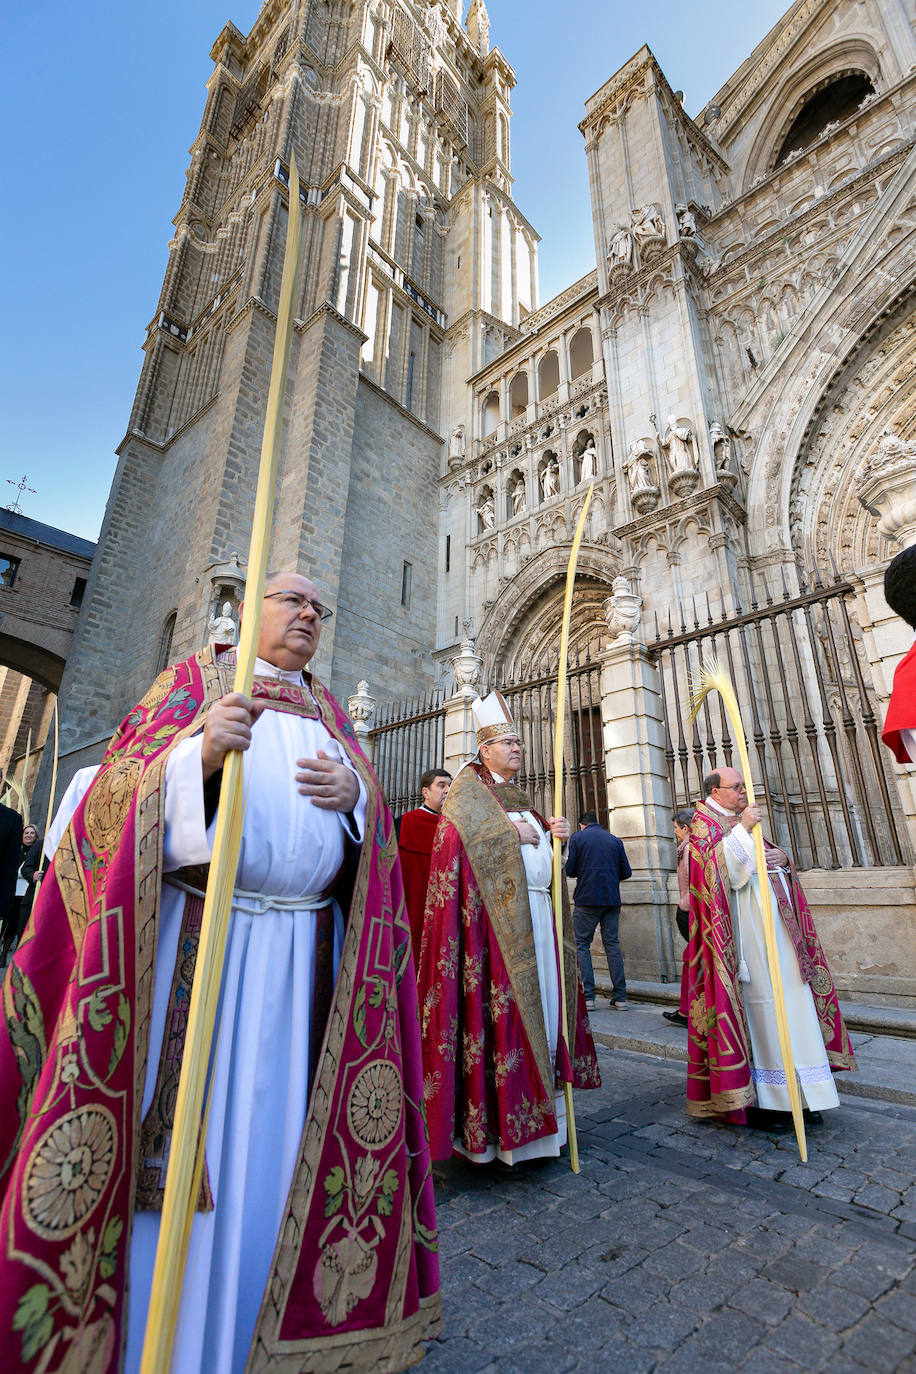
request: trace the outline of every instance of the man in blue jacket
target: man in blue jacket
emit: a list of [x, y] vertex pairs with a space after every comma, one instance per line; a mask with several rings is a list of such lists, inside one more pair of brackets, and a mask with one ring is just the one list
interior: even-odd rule
[[582, 978], [587, 1009], [595, 1010], [595, 983], [590, 948], [595, 931], [599, 924], [613, 987], [612, 1006], [620, 1011], [628, 1007], [624, 967], [618, 936], [620, 905], [619, 883], [631, 877], [631, 868], [621, 841], [598, 824], [595, 812], [587, 811], [580, 816], [578, 832], [569, 840], [565, 867], [567, 875], [577, 879], [573, 916], [579, 966]]

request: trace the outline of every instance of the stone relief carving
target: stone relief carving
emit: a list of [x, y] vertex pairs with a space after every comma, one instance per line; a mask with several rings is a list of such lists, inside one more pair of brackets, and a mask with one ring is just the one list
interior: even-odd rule
[[520, 473], [514, 483], [511, 489], [512, 512], [513, 516], [519, 516], [527, 511], [527, 496], [525, 479]]
[[643, 257], [665, 246], [667, 239], [665, 224], [660, 207], [655, 203], [649, 203], [632, 211], [633, 235]]
[[622, 575], [614, 578], [612, 584], [612, 595], [604, 600], [602, 604], [608, 627], [612, 637], [617, 643], [633, 643], [640, 622], [643, 598], [634, 592], [628, 578]]
[[479, 527], [478, 532], [482, 532], [493, 528], [495, 521], [495, 504], [493, 496], [489, 489], [485, 489], [477, 508]]
[[348, 714], [353, 722], [355, 734], [359, 740], [364, 741], [369, 733], [376, 706], [376, 700], [369, 692], [367, 680], [360, 680], [357, 685], [356, 693], [348, 698], [347, 705]]
[[468, 697], [474, 696], [480, 679], [483, 659], [476, 653], [474, 640], [470, 633], [469, 622], [464, 622], [465, 636], [461, 642], [459, 653], [450, 659], [458, 692], [462, 695]]
[[865, 467], [856, 484], [858, 499], [868, 512], [877, 519], [877, 530], [883, 537], [894, 540], [901, 549], [916, 544], [916, 441], [902, 439], [889, 428], [884, 428], [873, 453], [867, 458]]

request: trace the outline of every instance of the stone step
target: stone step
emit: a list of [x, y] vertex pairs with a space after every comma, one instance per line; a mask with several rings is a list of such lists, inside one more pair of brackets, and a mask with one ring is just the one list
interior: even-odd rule
[[[858, 1064], [857, 1073], [839, 1072], [834, 1078], [840, 1095], [855, 1096], [916, 1107], [916, 1041], [913, 1037], [870, 1032], [858, 1029], [850, 1022], [850, 1037]], [[597, 1010], [588, 1014], [595, 1040], [611, 1049], [625, 1050], [687, 1062], [687, 1035], [685, 1029], [666, 1022], [661, 1012], [672, 1007], [672, 999], [650, 1001], [641, 997], [623, 1011], [613, 1009], [599, 990]], [[634, 986], [628, 983], [628, 1000], [635, 993]], [[899, 1009], [867, 1009], [882, 1012]]]
[[[866, 1033], [916, 1039], [916, 1009], [894, 1006], [882, 1006], [840, 999], [840, 1006], [843, 1017], [849, 1029]], [[635, 1001], [676, 1006], [679, 998], [679, 984], [642, 981], [631, 981], [627, 979], [628, 997]], [[596, 970], [596, 983], [598, 990], [608, 996], [612, 993], [610, 986], [604, 984]]]

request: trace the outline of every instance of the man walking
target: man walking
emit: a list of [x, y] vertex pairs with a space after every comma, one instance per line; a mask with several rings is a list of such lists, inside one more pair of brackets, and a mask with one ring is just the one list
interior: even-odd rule
[[598, 824], [596, 813], [587, 810], [580, 816], [578, 832], [570, 839], [565, 866], [567, 875], [577, 879], [574, 901], [574, 927], [579, 965], [583, 982], [587, 1009], [595, 1010], [595, 983], [590, 948], [596, 929], [599, 925], [613, 987], [611, 1006], [624, 1011], [628, 1006], [624, 966], [619, 940], [620, 882], [631, 878], [631, 868], [621, 841]]
[[[15, 894], [17, 876], [22, 857], [23, 820], [20, 814], [8, 806], [0, 804], [0, 938], [2, 945], [0, 956], [0, 966], [5, 965], [10, 946], [15, 938], [18, 920], [19, 904]], [[4, 779], [0, 771], [0, 785]]]

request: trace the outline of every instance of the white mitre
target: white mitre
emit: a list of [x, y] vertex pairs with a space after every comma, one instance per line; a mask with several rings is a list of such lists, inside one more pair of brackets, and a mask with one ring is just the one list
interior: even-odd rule
[[518, 732], [507, 703], [500, 692], [494, 689], [484, 698], [478, 697], [471, 702], [471, 709], [475, 720], [476, 738], [478, 746], [503, 736], [517, 736]]

